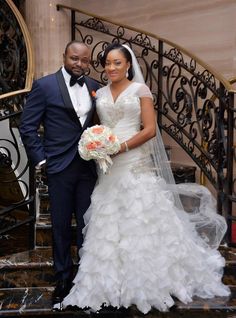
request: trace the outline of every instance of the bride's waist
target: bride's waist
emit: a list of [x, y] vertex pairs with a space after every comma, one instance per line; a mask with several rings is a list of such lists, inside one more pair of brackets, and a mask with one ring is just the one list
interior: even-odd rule
[[113, 129], [113, 133], [117, 136], [120, 142], [122, 142], [126, 141], [131, 138], [139, 132], [141, 130], [136, 129], [130, 130], [121, 130], [120, 128], [118, 129]]
[[150, 153], [148, 148], [147, 148], [145, 144], [143, 145], [138, 147], [122, 153], [115, 156], [114, 157], [113, 159], [115, 166], [128, 165], [133, 165], [139, 163], [139, 164], [142, 163], [143, 164], [150, 163], [151, 159]]

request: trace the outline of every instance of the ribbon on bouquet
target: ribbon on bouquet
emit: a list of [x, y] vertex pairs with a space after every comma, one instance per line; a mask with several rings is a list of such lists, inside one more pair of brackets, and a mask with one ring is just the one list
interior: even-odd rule
[[106, 157], [105, 158], [97, 159], [97, 161], [99, 165], [100, 168], [104, 174], [108, 173], [108, 169], [112, 166], [113, 162], [110, 156], [106, 155]]

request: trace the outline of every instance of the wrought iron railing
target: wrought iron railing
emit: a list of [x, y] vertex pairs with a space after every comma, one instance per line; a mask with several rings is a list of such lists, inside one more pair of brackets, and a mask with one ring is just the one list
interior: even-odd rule
[[236, 200], [235, 192], [233, 188], [234, 183], [233, 172], [235, 155], [233, 146], [235, 119], [234, 97], [235, 91], [230, 82], [202, 61], [195, 56], [176, 44], [161, 38], [153, 34], [118, 23], [87, 12], [62, 5], [58, 5], [57, 10], [71, 10], [71, 38], [83, 41], [92, 48], [92, 67], [89, 74], [103, 84], [107, 84], [107, 79], [99, 61], [102, 52], [107, 44], [113, 42], [126, 43], [132, 47], [139, 61], [147, 84], [153, 93], [155, 106], [158, 112], [158, 124], [162, 132], [166, 132], [170, 136], [179, 144], [199, 168], [216, 190], [218, 212], [225, 216], [229, 224], [229, 230], [227, 234], [227, 242], [231, 243], [231, 222], [236, 219], [233, 215], [233, 204]]
[[25, 95], [31, 88], [33, 76], [33, 52], [29, 34], [23, 19], [11, 0], [0, 0], [0, 190], [0, 236], [9, 232], [16, 228], [26, 224], [29, 224], [29, 244], [30, 248], [34, 248], [35, 234], [35, 202], [34, 195], [35, 191], [34, 170], [30, 168], [28, 162], [20, 137], [18, 129], [20, 116], [24, 102]]

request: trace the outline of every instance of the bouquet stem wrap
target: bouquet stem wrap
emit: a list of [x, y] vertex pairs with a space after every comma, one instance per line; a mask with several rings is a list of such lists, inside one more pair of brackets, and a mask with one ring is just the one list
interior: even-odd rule
[[111, 158], [109, 157], [111, 156], [106, 156], [106, 158], [102, 159], [98, 159], [97, 161], [99, 165], [100, 168], [104, 174], [107, 173], [108, 170], [113, 163]]

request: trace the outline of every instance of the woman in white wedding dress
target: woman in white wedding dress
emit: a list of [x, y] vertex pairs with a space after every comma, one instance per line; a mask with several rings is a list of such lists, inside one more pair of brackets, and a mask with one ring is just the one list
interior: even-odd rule
[[[161, 311], [166, 311], [175, 304], [172, 295], [184, 303], [191, 302], [193, 295], [208, 298], [216, 296], [228, 296], [230, 292], [228, 287], [221, 282], [225, 260], [217, 250], [217, 244], [211, 233], [219, 230], [218, 244], [227, 229], [224, 219], [204, 203], [200, 203], [199, 213], [185, 213], [173, 185], [169, 183], [161, 172], [166, 170], [159, 153], [165, 158], [161, 136], [156, 136], [156, 122], [151, 91], [144, 83], [133, 52], [126, 45], [112, 44], [106, 48], [102, 60], [110, 84], [97, 91], [97, 111], [102, 124], [111, 128], [121, 142], [121, 152], [112, 158], [113, 164], [108, 174], [100, 174], [98, 183], [93, 193], [91, 205], [85, 215], [84, 243], [80, 253], [80, 266], [70, 293], [63, 301], [64, 308], [70, 305], [82, 308], [89, 307], [97, 312], [102, 306], [127, 307], [135, 304], [141, 312], [146, 313], [153, 307]], [[209, 202], [209, 192], [188, 184], [193, 193], [200, 191], [200, 196], [206, 195]], [[171, 172], [166, 161], [167, 175]], [[160, 142], [162, 149], [157, 149]]]

